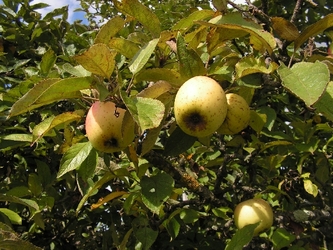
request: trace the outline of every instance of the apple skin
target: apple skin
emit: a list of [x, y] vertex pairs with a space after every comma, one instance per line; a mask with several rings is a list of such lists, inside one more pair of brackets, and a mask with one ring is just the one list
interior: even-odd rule
[[219, 129], [218, 128], [217, 133], [231, 135], [236, 134], [240, 132], [247, 127], [250, 121], [250, 109], [248, 104], [245, 99], [241, 96], [237, 94], [233, 93], [228, 93], [227, 95], [226, 93], [227, 103], [227, 109], [228, 109], [225, 121], [223, 123]]
[[240, 229], [247, 225], [252, 224], [256, 224], [254, 223], [260, 222], [260, 224], [255, 228], [254, 233], [255, 236], [261, 232], [265, 231], [270, 228], [273, 224], [273, 211], [269, 203], [264, 200], [260, 198], [253, 198], [255, 199], [250, 199], [242, 202], [237, 205], [234, 211], [234, 219], [236, 227]]
[[227, 113], [227, 102], [225, 93], [221, 86], [212, 78], [205, 76], [195, 76], [186, 81], [179, 89], [176, 95], [174, 105], [174, 112], [177, 124], [187, 134], [196, 137], [204, 137], [212, 134], [222, 125]]
[[111, 153], [120, 151], [126, 148], [133, 140], [135, 136], [134, 129], [136, 124], [127, 110], [117, 107], [112, 101], [104, 102], [96, 101], [90, 108], [86, 117], [85, 124], [85, 128], [87, 136], [93, 147], [102, 152]]

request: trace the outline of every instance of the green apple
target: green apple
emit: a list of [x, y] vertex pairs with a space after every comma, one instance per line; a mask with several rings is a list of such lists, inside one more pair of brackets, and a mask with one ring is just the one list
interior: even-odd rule
[[134, 130], [135, 126], [135, 123], [128, 111], [122, 108], [116, 107], [115, 103], [108, 101], [109, 102], [104, 102], [96, 101], [90, 108], [86, 117], [85, 126], [86, 133], [89, 140], [94, 148], [103, 152], [110, 153], [120, 151], [126, 148], [133, 140], [135, 136]]
[[227, 93], [226, 96], [228, 105], [227, 106], [228, 111], [227, 112], [226, 118], [222, 125], [221, 126], [217, 131], [217, 133], [222, 134], [226, 134], [231, 135], [239, 133], [241, 131], [247, 127], [250, 121], [250, 109], [248, 104], [245, 99], [241, 96], [237, 94], [233, 93]]
[[234, 219], [236, 227], [240, 229], [247, 225], [252, 224], [261, 223], [254, 229], [254, 235], [257, 235], [261, 232], [265, 231], [270, 228], [273, 224], [273, 212], [271, 207], [269, 203], [264, 200], [260, 198], [253, 198], [255, 199], [250, 199], [242, 202], [237, 205], [234, 211]]
[[179, 89], [176, 95], [174, 105], [174, 112], [177, 124], [186, 133], [192, 136], [199, 137], [204, 137], [213, 134], [222, 124], [227, 114], [227, 102], [225, 93], [221, 86], [212, 78], [205, 76], [195, 76], [184, 83]]

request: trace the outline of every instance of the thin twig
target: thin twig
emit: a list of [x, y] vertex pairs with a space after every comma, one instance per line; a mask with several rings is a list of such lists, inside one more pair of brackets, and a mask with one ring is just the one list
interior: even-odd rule
[[297, 0], [295, 7], [293, 11], [293, 14], [290, 20], [291, 23], [294, 23], [296, 21], [297, 17], [298, 14], [301, 9], [302, 3], [303, 5], [303, 0]]

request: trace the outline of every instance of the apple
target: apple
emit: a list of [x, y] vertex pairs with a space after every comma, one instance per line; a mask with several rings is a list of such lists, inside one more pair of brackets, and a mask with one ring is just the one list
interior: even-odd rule
[[213, 134], [222, 124], [227, 114], [227, 102], [225, 93], [221, 86], [212, 78], [205, 76], [195, 76], [186, 81], [179, 89], [176, 95], [174, 103], [174, 112], [177, 124], [186, 134], [196, 137], [204, 137]]
[[133, 140], [135, 136], [134, 130], [135, 126], [135, 123], [128, 111], [122, 108], [116, 107], [115, 103], [109, 101], [105, 102], [96, 101], [90, 108], [86, 117], [85, 124], [85, 128], [87, 136], [93, 147], [103, 152], [110, 153], [120, 151], [126, 148]]
[[234, 211], [234, 219], [236, 227], [240, 229], [247, 225], [252, 224], [261, 223], [254, 229], [254, 235], [257, 235], [261, 232], [265, 231], [270, 228], [273, 224], [273, 212], [271, 207], [269, 203], [264, 200], [260, 198], [253, 198], [255, 199], [250, 199], [242, 202], [237, 205]]
[[241, 96], [237, 94], [233, 93], [228, 93], [227, 95], [226, 93], [227, 103], [227, 113], [225, 121], [223, 122], [221, 126], [217, 131], [217, 133], [230, 135], [237, 134], [248, 126], [250, 119], [250, 109], [248, 104], [245, 99]]

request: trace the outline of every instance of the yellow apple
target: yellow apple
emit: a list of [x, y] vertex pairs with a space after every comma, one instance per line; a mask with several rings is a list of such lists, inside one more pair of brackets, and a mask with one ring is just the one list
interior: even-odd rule
[[89, 140], [94, 148], [103, 152], [110, 153], [120, 151], [126, 148], [133, 140], [135, 136], [134, 129], [136, 124], [127, 110], [117, 107], [112, 101], [104, 102], [96, 101], [90, 108], [86, 117], [85, 126], [86, 133]]
[[226, 118], [219, 129], [218, 128], [217, 133], [231, 135], [236, 134], [240, 132], [248, 126], [250, 119], [250, 109], [248, 104], [245, 99], [241, 96], [237, 94], [233, 93], [227, 93], [226, 96], [228, 105], [227, 106], [228, 111], [227, 112]]
[[225, 93], [221, 86], [212, 78], [205, 76], [195, 76], [184, 83], [179, 89], [176, 95], [174, 105], [174, 112], [177, 124], [186, 133], [192, 136], [199, 137], [203, 137], [208, 136], [215, 132], [222, 124], [227, 114], [227, 102]]
[[270, 228], [273, 224], [273, 212], [271, 207], [269, 203], [264, 200], [260, 198], [253, 198], [255, 199], [250, 199], [242, 202], [237, 205], [234, 211], [234, 219], [236, 227], [240, 229], [247, 225], [252, 224], [261, 223], [254, 229], [254, 235], [258, 235], [258, 233], [262, 232]]

